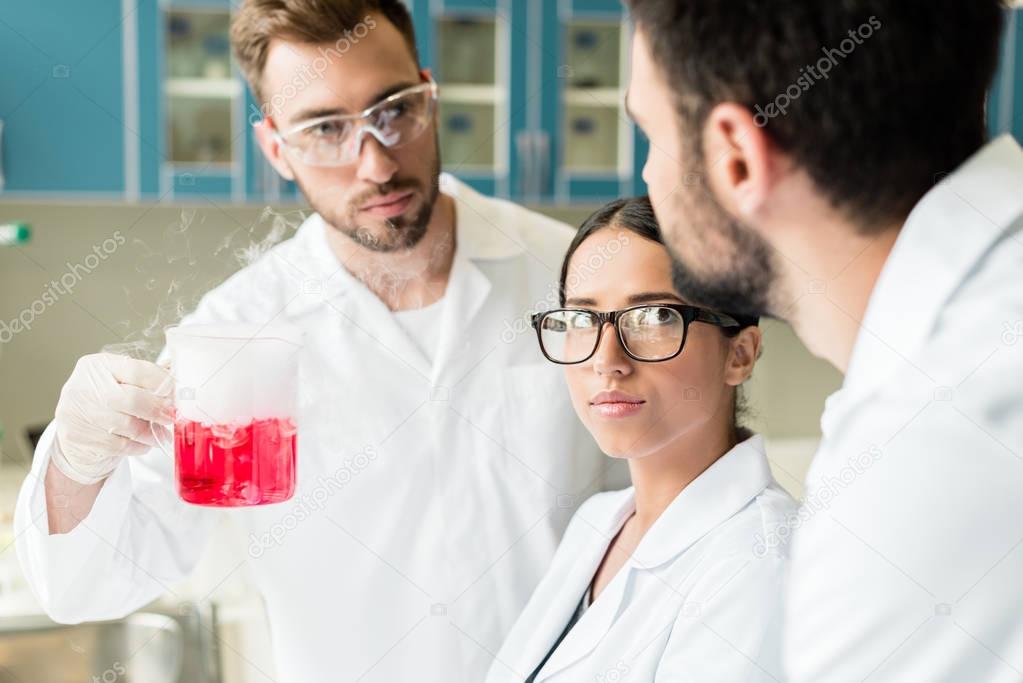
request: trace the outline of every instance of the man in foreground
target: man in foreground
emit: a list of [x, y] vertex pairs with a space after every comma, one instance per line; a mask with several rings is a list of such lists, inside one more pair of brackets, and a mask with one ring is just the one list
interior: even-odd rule
[[716, 2], [708, 0], [629, 0], [637, 27], [628, 100], [633, 116], [652, 141], [644, 178], [675, 257], [678, 287], [704, 306], [750, 315], [769, 315], [789, 321], [808, 348], [846, 374], [842, 389], [829, 398], [822, 419], [823, 441], [808, 475], [805, 504], [787, 528], [765, 538], [765, 548], [794, 536], [784, 632], [787, 672], [793, 681], [1015, 681], [1023, 677], [1023, 390], [1023, 152], [1010, 136], [986, 142], [985, 102], [998, 57], [1003, 7], [997, 0], [910, 2], [899, 0]]

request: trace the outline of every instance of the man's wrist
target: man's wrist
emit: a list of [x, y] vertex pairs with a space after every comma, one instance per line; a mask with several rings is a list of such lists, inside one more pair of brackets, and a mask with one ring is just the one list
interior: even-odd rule
[[96, 462], [94, 466], [83, 468], [70, 462], [60, 447], [59, 438], [55, 433], [50, 453], [50, 459], [56, 469], [67, 478], [81, 485], [92, 485], [107, 479], [116, 467], [117, 461], [116, 457], [109, 457]]

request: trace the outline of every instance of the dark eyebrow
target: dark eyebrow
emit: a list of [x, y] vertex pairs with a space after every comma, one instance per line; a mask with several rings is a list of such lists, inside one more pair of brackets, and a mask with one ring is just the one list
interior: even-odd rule
[[[637, 305], [641, 304], [663, 302], [666, 300], [672, 300], [681, 303], [685, 303], [678, 295], [672, 292], [649, 292], [632, 295], [628, 297], [627, 302], [630, 305]], [[591, 307], [596, 306], [596, 300], [589, 298], [572, 297], [566, 300], [566, 306]]]
[[[300, 110], [289, 118], [289, 126], [293, 126], [305, 121], [328, 116], [343, 115], [353, 113], [342, 107], [315, 108]], [[392, 85], [376, 93], [368, 100], [369, 104], [362, 109], [358, 110], [360, 112], [376, 104], [390, 96], [405, 89], [419, 84], [415, 82], [402, 82]]]
[[672, 300], [681, 303], [686, 303], [675, 292], [648, 292], [629, 296], [627, 300], [630, 304], [638, 304], [662, 302], [666, 300]]

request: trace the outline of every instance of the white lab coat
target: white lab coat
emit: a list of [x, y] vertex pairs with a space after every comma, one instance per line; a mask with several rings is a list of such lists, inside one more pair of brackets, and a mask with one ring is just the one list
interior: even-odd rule
[[806, 501], [794, 530], [786, 623], [786, 667], [792, 681], [972, 681], [993, 683], [1023, 680], [1023, 165], [1023, 150], [1007, 135], [991, 143], [937, 185], [918, 203], [906, 222], [872, 294], [842, 388], [828, 399], [822, 422], [824, 439], [808, 474]]
[[526, 316], [555, 299], [557, 274], [572, 231], [566, 226], [507, 202], [484, 197], [445, 174], [440, 189], [457, 200], [457, 250], [445, 298], [438, 355], [430, 364], [383, 303], [339, 265], [324, 239], [328, 226], [313, 214], [294, 236], [205, 296], [184, 323], [206, 321], [290, 322], [304, 329], [298, 444], [298, 484], [295, 498], [283, 504], [227, 511], [191, 506], [177, 499], [171, 460], [158, 450], [123, 463], [106, 482], [89, 516], [71, 534], [48, 536], [41, 480], [53, 435], [52, 424], [45, 434], [17, 504], [18, 553], [31, 585], [48, 614], [62, 622], [118, 617], [152, 600], [193, 568], [218, 514], [232, 515], [245, 532], [249, 568], [267, 607], [279, 681], [291, 683], [430, 681], [477, 683], [551, 559], [572, 510], [603, 484], [608, 463], [576, 420], [560, 369], [542, 359]]
[[[646, 533], [636, 551], [574, 625], [536, 677], [536, 683], [637, 681], [663, 683], [689, 681], [696, 683], [777, 680], [781, 670], [781, 593], [786, 549], [783, 543], [768, 549], [764, 541], [795, 509], [795, 502], [773, 481], [761, 438], [755, 435], [731, 449], [683, 490]], [[496, 657], [486, 683], [522, 683], [543, 660], [564, 629], [604, 557], [609, 544], [635, 509], [634, 488], [597, 494], [583, 504], [570, 523], [553, 563]]]

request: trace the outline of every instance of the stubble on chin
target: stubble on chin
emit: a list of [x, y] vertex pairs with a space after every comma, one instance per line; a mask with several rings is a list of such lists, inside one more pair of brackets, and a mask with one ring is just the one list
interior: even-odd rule
[[[390, 187], [382, 187], [379, 191], [354, 198], [314, 197], [299, 184], [300, 189], [309, 202], [312, 209], [322, 216], [327, 224], [362, 248], [378, 253], [389, 253], [406, 251], [416, 246], [425, 236], [439, 193], [438, 182], [434, 181], [431, 188], [425, 190], [420, 184], [396, 183]], [[358, 207], [376, 196], [406, 189], [415, 189], [423, 199], [420, 207], [411, 215], [397, 217], [393, 219], [360, 219]], [[345, 207], [342, 212], [329, 207], [341, 203]]]
[[702, 187], [681, 189], [671, 201], [671, 216], [665, 218], [665, 238], [672, 256], [672, 277], [675, 288], [686, 299], [700, 306], [737, 315], [763, 317], [770, 315], [776, 286], [775, 270], [770, 247], [758, 234], [729, 215], [709, 190]]

